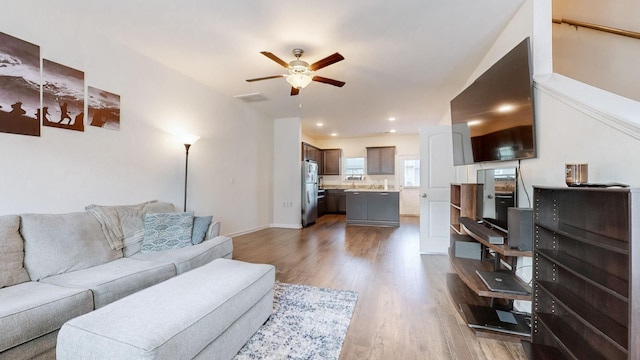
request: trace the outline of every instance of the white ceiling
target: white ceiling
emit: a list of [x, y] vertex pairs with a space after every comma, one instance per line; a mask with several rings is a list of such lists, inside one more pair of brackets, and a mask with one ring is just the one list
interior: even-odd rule
[[[343, 137], [375, 136], [396, 128], [398, 134], [417, 133], [420, 126], [438, 123], [447, 112], [450, 99], [456, 95], [506, 24], [525, 0], [366, 0], [361, 1], [329, 0], [314, 2], [283, 0], [140, 0], [114, 1], [58, 0], [50, 4], [86, 21], [90, 28], [207, 85], [225, 96], [259, 93], [267, 100], [248, 104], [271, 118], [301, 117], [305, 134], [315, 138], [323, 138], [334, 132]], [[247, 83], [245, 79], [282, 74], [284, 69], [259, 52], [270, 51], [287, 62], [293, 60], [292, 48], [305, 49], [302, 59], [312, 63], [335, 52], [341, 53], [345, 60], [319, 70], [318, 75], [347, 82], [342, 88], [315, 82], [293, 97], [289, 95], [290, 87], [283, 78]], [[321, 129], [315, 125], [319, 122], [325, 123]], [[398, 119], [390, 124], [389, 116]]]

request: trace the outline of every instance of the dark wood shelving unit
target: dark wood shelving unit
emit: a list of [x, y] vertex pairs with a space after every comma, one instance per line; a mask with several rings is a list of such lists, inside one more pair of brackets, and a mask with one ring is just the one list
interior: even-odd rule
[[[494, 267], [493, 263], [488, 261], [458, 258], [453, 255], [450, 250], [449, 256], [451, 264], [459, 277], [467, 286], [472, 292], [478, 296], [490, 298], [513, 300], [520, 300], [531, 301], [531, 295], [523, 295], [500, 292], [494, 292], [488, 289], [477, 274], [475, 270], [482, 271], [493, 271]], [[530, 288], [527, 284], [521, 283], [526, 288]]]
[[[479, 296], [469, 288], [467, 284], [462, 280], [458, 274], [450, 273], [447, 276], [446, 280], [449, 293], [455, 304], [465, 304], [489, 307], [492, 305], [491, 298]], [[529, 340], [529, 338], [488, 330], [471, 328], [471, 329], [477, 337], [481, 337], [512, 342], [516, 342], [525, 340]], [[455, 306], [456, 310], [463, 320], [465, 317], [459, 306]]]
[[[481, 243], [482, 252], [482, 260], [456, 257], [451, 247], [449, 251], [449, 260], [456, 273], [447, 279], [447, 285], [451, 296], [455, 304], [461, 304], [476, 305], [491, 308], [510, 309], [514, 300], [520, 300], [531, 301], [531, 295], [491, 291], [475, 271], [511, 270], [500, 268], [502, 259], [508, 263], [520, 256], [532, 256], [532, 251], [522, 251], [510, 248], [507, 244], [493, 244], [488, 240], [493, 237], [503, 238], [507, 235], [494, 229], [490, 229], [476, 222], [476, 208], [479, 184], [464, 184], [451, 184], [450, 199], [450, 223], [452, 243], [462, 240]], [[485, 337], [508, 341], [530, 340], [530, 336], [523, 336], [485, 329], [473, 328], [476, 336]], [[456, 308], [464, 320], [466, 317], [461, 309]], [[531, 291], [530, 286], [520, 281], [522, 286]]]
[[[534, 245], [533, 322], [532, 343], [525, 345], [526, 354], [542, 354], [553, 349], [568, 359], [640, 359], [640, 283], [636, 277], [640, 276], [640, 264], [637, 246], [640, 233], [640, 222], [633, 222], [640, 208], [640, 191], [633, 189], [561, 188], [534, 187]], [[539, 358], [529, 355], [533, 359]]]
[[450, 201], [450, 225], [452, 232], [462, 235], [468, 235], [462, 228], [460, 222], [461, 217], [476, 218], [476, 208], [477, 184], [451, 184]]
[[567, 359], [554, 347], [538, 344], [533, 345], [530, 341], [521, 341], [525, 354], [529, 359], [534, 360], [563, 360]]
[[467, 234], [488, 248], [502, 255], [510, 257], [532, 257], [532, 251], [523, 251], [509, 247], [508, 244], [493, 244], [489, 242], [483, 234], [492, 234], [490, 233], [500, 234], [497, 236], [506, 236], [506, 234], [496, 230], [486, 228], [485, 226], [478, 224], [472, 219], [463, 217], [460, 220], [462, 227]]

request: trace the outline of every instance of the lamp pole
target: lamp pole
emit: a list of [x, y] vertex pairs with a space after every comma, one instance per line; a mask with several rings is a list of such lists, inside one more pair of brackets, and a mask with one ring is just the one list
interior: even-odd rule
[[189, 149], [199, 138], [199, 136], [187, 134], [181, 135], [182, 141], [185, 147], [186, 154], [185, 163], [185, 172], [184, 195], [184, 206], [183, 211], [186, 212], [187, 206], [187, 188], [188, 166]]
[[187, 187], [188, 167], [188, 163], [189, 149], [191, 145], [191, 144], [186, 143], [184, 144], [186, 152], [185, 165], [185, 175], [184, 194], [184, 210], [182, 211], [186, 212], [187, 198]]

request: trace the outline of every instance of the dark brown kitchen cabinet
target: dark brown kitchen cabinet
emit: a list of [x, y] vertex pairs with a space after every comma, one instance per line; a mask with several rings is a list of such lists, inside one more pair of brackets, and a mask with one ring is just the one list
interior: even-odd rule
[[323, 149], [322, 152], [322, 166], [320, 171], [320, 175], [340, 175], [341, 171], [341, 161], [342, 149]]
[[370, 175], [391, 175], [395, 174], [395, 158], [396, 150], [395, 146], [387, 146], [385, 147], [367, 147], [367, 173]]
[[341, 167], [342, 149], [321, 149], [302, 141], [302, 160], [304, 161], [308, 160], [316, 162], [318, 166], [318, 175], [340, 175], [341, 171]]
[[325, 189], [325, 195], [326, 213], [331, 214], [342, 214], [346, 213], [346, 205], [347, 203], [346, 198], [346, 194], [343, 189]]
[[319, 189], [318, 192], [317, 205], [318, 217], [320, 217], [326, 214], [327, 213], [326, 208], [326, 191], [323, 189]]
[[322, 150], [312, 145], [303, 142], [302, 145], [302, 160], [304, 161], [308, 160], [316, 162], [319, 166], [319, 169], [322, 159]]

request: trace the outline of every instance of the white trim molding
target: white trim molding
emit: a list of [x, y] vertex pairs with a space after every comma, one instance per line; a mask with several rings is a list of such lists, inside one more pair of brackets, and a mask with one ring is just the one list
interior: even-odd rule
[[620, 96], [575, 80], [555, 73], [534, 76], [534, 87], [539, 90], [580, 111], [628, 135], [640, 140], [640, 102]]

